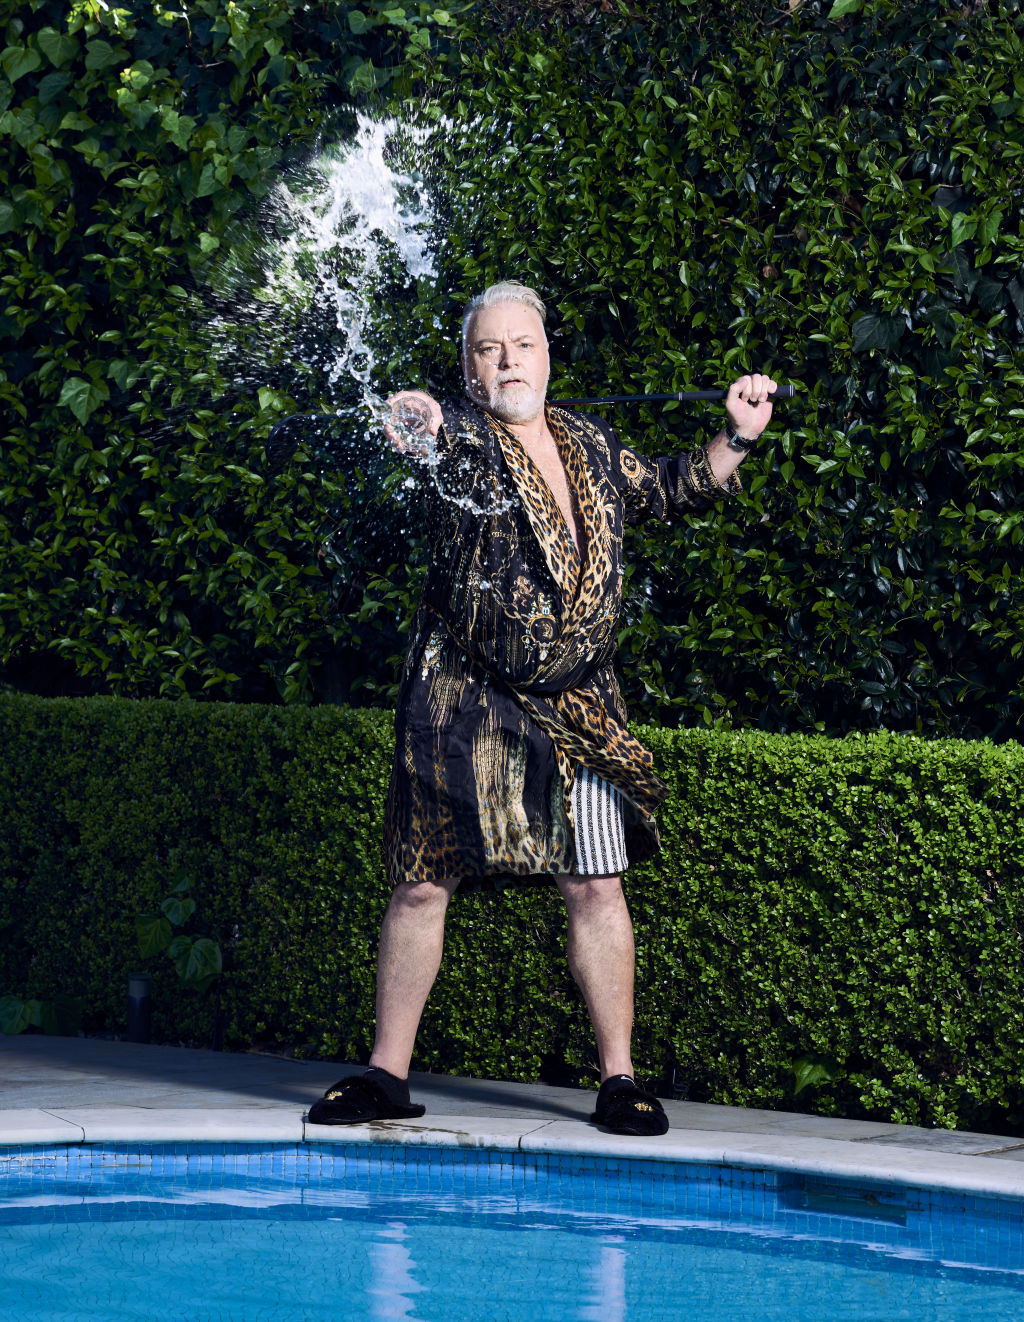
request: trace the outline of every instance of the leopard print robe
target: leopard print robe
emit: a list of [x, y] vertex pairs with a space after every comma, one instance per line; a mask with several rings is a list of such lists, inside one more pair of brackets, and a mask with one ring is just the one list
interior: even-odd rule
[[396, 719], [396, 750], [385, 818], [385, 861], [391, 885], [459, 876], [464, 888], [537, 883], [576, 870], [571, 797], [576, 769], [582, 764], [618, 787], [624, 797], [627, 854], [631, 865], [652, 855], [659, 845], [654, 813], [667, 790], [653, 772], [651, 754], [630, 734], [613, 666], [622, 593], [623, 527], [651, 518], [663, 520], [705, 507], [740, 486], [735, 475], [722, 487], [712, 473], [705, 449], [655, 461], [623, 446], [603, 420], [549, 404], [546, 415], [566, 469], [580, 536], [579, 552], [543, 475], [510, 430], [471, 402], [444, 402], [428, 514], [432, 557], [403, 672]]

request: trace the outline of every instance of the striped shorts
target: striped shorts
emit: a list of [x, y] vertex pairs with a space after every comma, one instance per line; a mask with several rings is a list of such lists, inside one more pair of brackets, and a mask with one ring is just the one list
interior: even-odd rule
[[572, 797], [576, 850], [576, 872], [581, 875], [614, 875], [622, 872], [628, 864], [625, 842], [622, 795], [618, 789], [588, 769], [580, 766], [577, 771]]

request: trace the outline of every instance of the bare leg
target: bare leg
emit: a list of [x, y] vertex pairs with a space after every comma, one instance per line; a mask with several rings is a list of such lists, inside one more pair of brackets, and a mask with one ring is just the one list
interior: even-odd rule
[[635, 951], [632, 925], [619, 876], [583, 876], [567, 875], [556, 880], [569, 912], [567, 953], [570, 970], [585, 999], [596, 1036], [602, 1082], [610, 1076], [622, 1074], [633, 1076], [630, 1045], [633, 1020]]
[[448, 879], [443, 882], [403, 883], [394, 888], [382, 925], [378, 956], [375, 1045], [369, 1062], [402, 1079], [407, 1078], [416, 1035], [426, 1000], [439, 970], [443, 947], [445, 915], [450, 898], [459, 884], [458, 879]]

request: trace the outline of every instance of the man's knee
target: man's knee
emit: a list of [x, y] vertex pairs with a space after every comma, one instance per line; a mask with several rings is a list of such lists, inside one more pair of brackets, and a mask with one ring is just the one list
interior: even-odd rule
[[429, 881], [421, 882], [401, 882], [393, 888], [389, 905], [389, 909], [406, 913], [427, 913], [439, 910], [444, 911], [457, 883]]
[[624, 901], [620, 874], [612, 875], [575, 875], [558, 877], [558, 886], [569, 909], [585, 909], [618, 908]]

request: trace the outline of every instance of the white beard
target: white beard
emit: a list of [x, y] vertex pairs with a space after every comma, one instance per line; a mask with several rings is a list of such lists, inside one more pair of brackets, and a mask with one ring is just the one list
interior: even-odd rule
[[496, 379], [487, 392], [487, 407], [494, 416], [505, 423], [520, 424], [531, 422], [543, 413], [548, 376], [546, 376], [539, 391], [524, 383], [510, 388], [503, 388]]
[[543, 414], [545, 400], [550, 371], [550, 366], [538, 390], [524, 383], [505, 390], [497, 377], [487, 389], [477, 376], [465, 375], [467, 393], [470, 398], [487, 409], [492, 415], [505, 423], [515, 425], [530, 422]]

